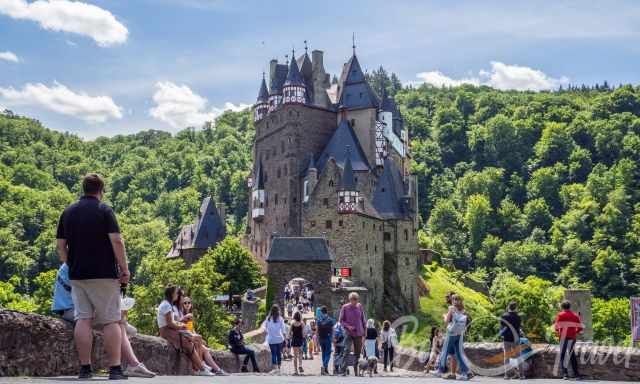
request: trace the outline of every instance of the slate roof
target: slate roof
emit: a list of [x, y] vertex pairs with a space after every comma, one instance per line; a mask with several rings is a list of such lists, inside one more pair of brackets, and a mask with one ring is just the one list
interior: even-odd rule
[[254, 180], [253, 189], [254, 190], [263, 190], [265, 189], [264, 184], [264, 179], [262, 161], [259, 161]]
[[407, 193], [400, 170], [393, 161], [388, 158], [384, 162], [384, 169], [382, 174], [379, 179], [373, 194], [372, 203], [374, 207], [380, 216], [385, 219], [404, 219], [408, 217], [409, 213], [405, 211], [401, 200]]
[[354, 171], [369, 171], [370, 167], [368, 162], [355, 133], [347, 121], [343, 119], [334, 133], [323, 151], [316, 162], [318, 170], [321, 172], [329, 159], [333, 157], [340, 166], [344, 168], [346, 156], [346, 150], [348, 146], [351, 150], [351, 158], [352, 166]]
[[348, 147], [345, 156], [346, 158], [342, 176], [339, 186], [338, 185], [339, 190], [346, 191], [353, 191], [357, 190], [356, 184], [354, 176], [353, 171], [351, 160], [351, 152]]
[[260, 102], [266, 103], [268, 102], [268, 98], [269, 94], [267, 88], [265, 78], [263, 72], [263, 77], [261, 83], [259, 93], [257, 99], [257, 103], [262, 103]]
[[348, 62], [344, 65], [339, 84], [340, 88], [338, 98], [338, 104], [348, 109], [378, 108], [379, 102], [377, 97], [368, 83], [362, 70], [356, 55], [354, 54]]
[[282, 87], [287, 77], [288, 71], [288, 66], [284, 64], [277, 64], [275, 68], [274, 74], [271, 79], [270, 84], [270, 94], [280, 94], [282, 91]]
[[293, 54], [290, 63], [286, 79], [283, 86], [292, 85], [306, 86], [302, 77], [299, 70], [297, 62], [295, 58], [295, 54]]
[[206, 197], [203, 201], [200, 208], [196, 222], [182, 227], [167, 256], [168, 258], [179, 257], [182, 249], [205, 249], [213, 247], [226, 236], [226, 227], [219, 214], [214, 201], [211, 197]]
[[399, 109], [393, 98], [388, 95], [386, 88], [384, 88], [382, 92], [381, 110], [384, 111], [391, 112], [393, 121], [393, 131], [395, 135], [401, 139], [403, 139], [401, 134], [403, 127], [403, 120]]
[[268, 262], [317, 262], [332, 261], [334, 258], [328, 246], [326, 239], [318, 237], [275, 237], [272, 241], [266, 260]]

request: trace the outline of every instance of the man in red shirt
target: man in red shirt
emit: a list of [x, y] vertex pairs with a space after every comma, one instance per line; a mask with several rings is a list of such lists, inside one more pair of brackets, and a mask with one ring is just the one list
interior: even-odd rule
[[568, 355], [575, 377], [579, 379], [578, 365], [576, 356], [574, 351], [577, 335], [582, 332], [583, 328], [579, 315], [571, 311], [571, 304], [568, 300], [561, 303], [561, 310], [557, 315], [555, 321], [555, 328], [560, 340], [560, 364], [562, 368], [563, 375], [563, 379], [569, 379], [568, 368], [566, 364], [566, 357]]

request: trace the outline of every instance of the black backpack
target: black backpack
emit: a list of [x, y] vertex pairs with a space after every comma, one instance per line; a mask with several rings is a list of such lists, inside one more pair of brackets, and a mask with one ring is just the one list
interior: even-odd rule
[[319, 337], [324, 339], [329, 338], [330, 338], [333, 332], [333, 322], [330, 318], [326, 318], [318, 322], [318, 333]]

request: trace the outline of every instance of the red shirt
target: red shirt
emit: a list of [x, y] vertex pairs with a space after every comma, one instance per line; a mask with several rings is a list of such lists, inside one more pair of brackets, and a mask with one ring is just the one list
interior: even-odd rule
[[580, 317], [575, 313], [569, 310], [565, 310], [558, 313], [555, 320], [555, 328], [556, 332], [560, 338], [569, 339], [575, 340], [578, 333], [579, 334], [583, 329]]

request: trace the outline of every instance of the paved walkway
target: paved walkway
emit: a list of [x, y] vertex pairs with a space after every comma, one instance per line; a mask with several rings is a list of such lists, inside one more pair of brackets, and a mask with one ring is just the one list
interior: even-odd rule
[[[122, 383], [131, 384], [209, 384], [213, 383], [228, 384], [307, 384], [340, 384], [346, 382], [352, 384], [369, 384], [373, 381], [383, 384], [450, 384], [454, 381], [435, 378], [419, 377], [402, 377], [380, 376], [371, 379], [367, 377], [339, 377], [329, 376], [325, 377], [315, 376], [282, 376], [239, 374], [223, 377], [169, 376], [160, 376], [153, 379], [144, 379], [132, 378]], [[0, 378], [0, 384], [10, 383], [29, 384], [38, 384], [59, 383], [80, 382], [76, 379], [69, 377], [62, 377], [58, 378]], [[501, 384], [510, 383], [510, 381], [506, 382], [500, 378], [474, 377], [469, 383], [494, 384]], [[523, 381], [527, 383], [542, 384], [552, 383], [557, 384], [566, 383], [566, 381], [555, 379], [532, 379]], [[98, 377], [86, 382], [108, 382], [107, 377]], [[601, 381], [589, 381], [585, 383], [618, 384], [623, 382]]]

